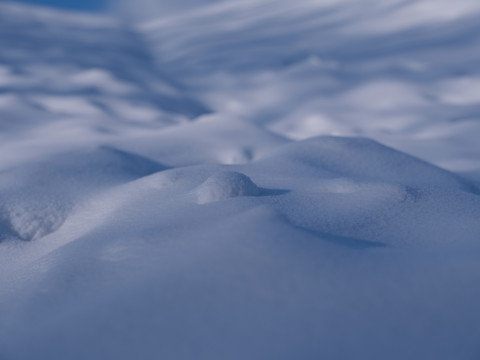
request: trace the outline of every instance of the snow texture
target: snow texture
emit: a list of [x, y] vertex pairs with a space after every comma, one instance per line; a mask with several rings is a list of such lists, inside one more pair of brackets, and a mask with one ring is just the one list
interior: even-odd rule
[[248, 176], [234, 171], [224, 171], [210, 176], [203, 184], [202, 183], [196, 191], [197, 201], [200, 204], [224, 200], [231, 198], [242, 196], [256, 196], [260, 194], [259, 188], [252, 181]]
[[[58, 359], [287, 360], [404, 359], [471, 360], [480, 358], [480, 92], [480, 2], [471, 0], [364, 0], [298, 0], [187, 1], [150, 3], [148, 21], [134, 22], [107, 16], [60, 11], [5, 2], [0, 2], [0, 360]], [[153, 6], [165, 3], [164, 11]]]

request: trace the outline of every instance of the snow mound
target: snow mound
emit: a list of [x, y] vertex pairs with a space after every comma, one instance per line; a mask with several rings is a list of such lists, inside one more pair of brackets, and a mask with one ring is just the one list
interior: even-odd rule
[[69, 210], [69, 205], [59, 204], [53, 203], [40, 204], [36, 203], [26, 206], [23, 204], [8, 204], [2, 209], [7, 220], [2, 221], [3, 225], [1, 230], [0, 241], [4, 238], [18, 238], [22, 240], [36, 240], [58, 229], [64, 221]]
[[257, 196], [260, 194], [260, 190], [254, 182], [247, 176], [241, 173], [233, 171], [224, 171], [213, 175], [197, 188], [196, 192], [197, 204], [204, 204], [224, 200], [231, 198], [243, 196]]
[[67, 217], [71, 210], [80, 199], [87, 199], [99, 191], [107, 187], [121, 184], [165, 169], [162, 165], [143, 157], [108, 146], [102, 146], [91, 149], [72, 151], [32, 163], [28, 163], [20, 167], [4, 170], [0, 176], [0, 239], [17, 238], [24, 240], [34, 240], [42, 237], [58, 229]]
[[290, 163], [290, 167], [298, 167], [309, 168], [314, 171], [325, 176], [337, 175], [376, 182], [380, 181], [413, 185], [432, 185], [450, 188], [455, 188], [475, 193], [479, 191], [474, 184], [451, 172], [445, 170], [407, 154], [388, 147], [368, 138], [362, 138], [327, 136], [320, 136], [313, 138], [288, 144], [271, 156], [264, 159], [265, 162], [277, 162]]

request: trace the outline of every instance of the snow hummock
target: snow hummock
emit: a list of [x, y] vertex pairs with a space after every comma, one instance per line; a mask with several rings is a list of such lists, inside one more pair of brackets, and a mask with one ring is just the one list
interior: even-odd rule
[[241, 173], [233, 171], [222, 171], [211, 176], [197, 188], [196, 193], [197, 202], [200, 204], [204, 204], [224, 200], [235, 197], [244, 196], [257, 196], [260, 194], [260, 190], [254, 182], [247, 176]]

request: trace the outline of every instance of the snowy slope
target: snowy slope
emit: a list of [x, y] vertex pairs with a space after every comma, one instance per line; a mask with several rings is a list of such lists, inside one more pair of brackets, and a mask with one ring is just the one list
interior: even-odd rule
[[0, 3], [0, 359], [334, 359], [477, 359], [480, 355], [480, 264], [480, 164], [478, 76], [479, 6], [475, 1], [460, 0], [453, 9], [448, 2], [369, 0], [367, 5], [349, 1], [247, 1], [221, 2], [134, 26], [108, 17], [60, 12], [5, 3]]

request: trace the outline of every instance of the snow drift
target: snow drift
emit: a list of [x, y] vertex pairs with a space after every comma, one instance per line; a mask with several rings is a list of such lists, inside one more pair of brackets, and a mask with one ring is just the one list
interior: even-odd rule
[[479, 357], [480, 291], [480, 191], [478, 85], [478, 3], [462, 0], [454, 8], [446, 1], [324, 1], [255, 0], [214, 3], [135, 25], [109, 18], [0, 3], [0, 359], [329, 359], [475, 359]]

